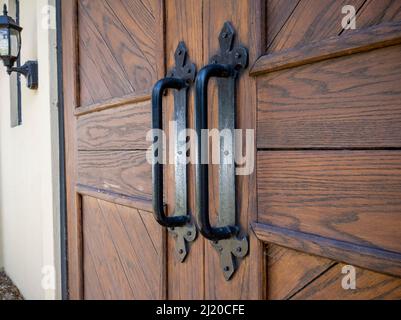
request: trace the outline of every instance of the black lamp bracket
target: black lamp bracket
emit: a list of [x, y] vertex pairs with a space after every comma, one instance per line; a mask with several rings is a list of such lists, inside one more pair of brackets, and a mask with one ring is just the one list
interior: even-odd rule
[[23, 66], [19, 67], [11, 67], [7, 68], [8, 75], [14, 72], [21, 74], [25, 76], [27, 80], [27, 87], [34, 90], [38, 88], [38, 62], [36, 61], [27, 61]]

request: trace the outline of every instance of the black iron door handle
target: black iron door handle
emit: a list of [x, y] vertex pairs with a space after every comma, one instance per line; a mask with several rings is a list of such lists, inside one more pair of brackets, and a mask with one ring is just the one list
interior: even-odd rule
[[[196, 81], [196, 96], [195, 107], [196, 105], [195, 125], [198, 141], [198, 149], [196, 167], [196, 208], [198, 225], [200, 233], [207, 239], [215, 241], [229, 238], [239, 232], [239, 228], [234, 225], [230, 225], [218, 227], [212, 227], [209, 218], [209, 184], [208, 157], [205, 151], [208, 143], [205, 139], [206, 135], [202, 134], [202, 130], [208, 129], [208, 86], [209, 80], [213, 77], [235, 79], [237, 72], [233, 66], [224, 64], [213, 64], [205, 67], [199, 72]], [[235, 94], [231, 90], [225, 94], [230, 95]]]
[[[204, 67], [199, 73], [196, 80], [195, 117], [195, 126], [198, 140], [196, 170], [196, 214], [200, 233], [206, 238], [210, 240], [220, 256], [222, 269], [227, 281], [231, 278], [237, 267], [234, 257], [244, 258], [248, 251], [248, 242], [247, 237], [239, 237], [240, 229], [237, 223], [236, 211], [235, 160], [235, 149], [236, 81], [240, 71], [246, 68], [248, 63], [248, 54], [247, 49], [241, 46], [234, 46], [235, 31], [230, 23], [226, 22], [219, 36], [220, 48], [220, 53], [211, 59], [211, 64]], [[209, 143], [208, 122], [208, 82], [213, 77], [217, 77], [219, 111], [220, 153], [219, 176], [219, 201], [218, 224], [215, 228], [211, 226], [209, 215], [209, 175], [208, 171], [209, 157], [207, 152]]]
[[[187, 215], [167, 217], [164, 211], [163, 188], [163, 164], [158, 161], [160, 159], [159, 152], [162, 152], [163, 146], [162, 141], [157, 140], [161, 138], [158, 134], [154, 139], [157, 144], [157, 149], [153, 150], [155, 158], [152, 165], [153, 191], [153, 212], [156, 220], [161, 226], [168, 227], [176, 227], [184, 225], [189, 221], [189, 217]], [[163, 130], [162, 102], [165, 90], [170, 89], [182, 90], [187, 88], [187, 84], [184, 80], [175, 78], [164, 78], [157, 82], [153, 89], [152, 96], [152, 126], [153, 130]]]
[[[153, 144], [152, 182], [153, 186], [153, 211], [155, 219], [161, 226], [169, 228], [169, 231], [176, 240], [176, 255], [179, 261], [183, 262], [188, 253], [187, 242], [191, 242], [195, 240], [196, 236], [196, 228], [187, 211], [187, 177], [186, 154], [186, 134], [182, 134], [183, 130], [186, 130], [187, 98], [187, 93], [191, 83], [195, 80], [196, 70], [195, 65], [190, 62], [187, 56], [187, 49], [184, 43], [180, 42], [175, 53], [176, 67], [168, 73], [167, 77], [158, 81], [154, 87], [152, 95], [152, 112]], [[168, 89], [174, 89], [174, 104], [175, 138], [175, 211], [173, 215], [167, 216], [164, 209], [163, 192], [163, 161], [164, 157], [163, 152], [163, 134], [161, 133], [163, 129], [163, 98], [164, 92]]]

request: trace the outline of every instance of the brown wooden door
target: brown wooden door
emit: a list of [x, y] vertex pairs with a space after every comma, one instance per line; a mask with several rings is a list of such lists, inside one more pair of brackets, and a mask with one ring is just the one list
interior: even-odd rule
[[[254, 228], [258, 238], [267, 243], [267, 298], [272, 299], [401, 299], [401, 153], [401, 74], [400, 66], [401, 2], [370, 0], [324, 1], [305, 0], [295, 1], [267, 0], [265, 53], [254, 65], [251, 72], [257, 79], [257, 177], [258, 216]], [[345, 5], [353, 6], [356, 14], [356, 29], [343, 29], [342, 22], [349, 12]], [[350, 273], [347, 264], [354, 267], [356, 289], [344, 289], [342, 283]]]
[[[69, 293], [71, 299], [182, 299], [401, 298], [401, 157], [399, 153], [401, 137], [400, 72], [401, 7], [399, 1], [228, 0], [70, 0], [62, 2], [63, 67], [66, 137]], [[182, 264], [175, 257], [175, 240], [155, 220], [152, 214], [151, 166], [145, 159], [150, 144], [145, 137], [151, 126], [151, 91], [157, 80], [163, 78], [175, 64], [174, 53], [179, 42], [184, 40], [191, 60], [199, 71], [219, 50], [218, 34], [226, 21], [230, 21], [237, 33], [236, 43], [248, 47], [250, 67], [239, 76], [236, 92], [237, 128], [255, 130], [255, 170], [249, 175], [236, 177], [237, 211], [242, 231], [249, 236], [249, 252], [230, 281], [224, 280], [218, 254], [209, 241], [200, 235], [190, 246], [188, 256]], [[210, 214], [215, 218], [218, 208], [218, 168], [210, 165]], [[165, 200], [167, 212], [174, 212], [174, 165], [166, 167]], [[357, 273], [357, 290], [342, 290], [342, 266], [355, 265]], [[357, 30], [342, 30], [343, 5], [354, 5], [357, 13]], [[188, 175], [189, 211], [192, 216], [195, 211], [195, 167], [190, 166]], [[210, 127], [217, 123], [217, 87], [213, 81], [210, 90]], [[189, 127], [194, 124], [194, 85], [188, 95]], [[170, 93], [164, 100], [165, 121], [173, 116], [173, 97]]]

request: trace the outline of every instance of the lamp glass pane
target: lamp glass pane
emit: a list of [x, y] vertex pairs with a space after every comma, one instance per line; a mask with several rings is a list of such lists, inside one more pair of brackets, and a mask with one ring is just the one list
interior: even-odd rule
[[17, 30], [13, 29], [12, 28], [10, 33], [11, 43], [11, 56], [13, 57], [17, 57], [19, 53], [19, 38], [20, 34]]
[[9, 54], [9, 48], [8, 33], [8, 29], [6, 28], [0, 28], [0, 56], [8, 56]]

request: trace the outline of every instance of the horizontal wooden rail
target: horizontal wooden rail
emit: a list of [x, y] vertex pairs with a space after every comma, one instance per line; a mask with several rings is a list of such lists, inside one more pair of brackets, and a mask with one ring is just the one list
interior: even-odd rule
[[315, 235], [261, 223], [253, 223], [252, 227], [258, 239], [264, 242], [276, 244], [288, 248], [308, 253], [314, 255], [325, 257], [337, 261], [350, 264], [382, 273], [397, 276], [401, 276], [401, 254], [384, 250], [377, 248], [367, 247], [353, 244], [348, 242], [331, 239]]
[[138, 197], [134, 197], [126, 195], [116, 193], [91, 187], [78, 184], [75, 189], [78, 194], [91, 197], [109, 202], [118, 204], [124, 206], [141, 210], [149, 212], [153, 212], [152, 200]]
[[101, 111], [128, 104], [138, 103], [150, 100], [151, 96], [148, 94], [136, 95], [138, 94], [134, 94], [121, 97], [115, 98], [102, 102], [86, 106], [81, 106], [76, 108], [73, 114], [77, 117], [87, 114]]
[[351, 54], [359, 53], [397, 44], [401, 44], [401, 21], [394, 23], [387, 23], [357, 31], [347, 33], [346, 35], [333, 37], [317, 42], [313, 42], [303, 46], [261, 56], [255, 63], [251, 69], [250, 74], [255, 77], [262, 74], [299, 66]]

